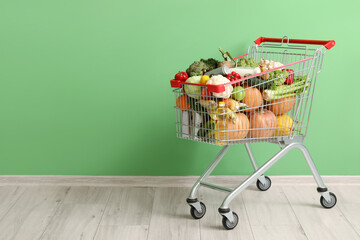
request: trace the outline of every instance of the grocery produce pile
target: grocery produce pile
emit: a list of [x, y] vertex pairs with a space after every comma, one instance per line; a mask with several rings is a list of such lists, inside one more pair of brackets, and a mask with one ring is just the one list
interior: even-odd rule
[[[269, 59], [262, 59], [258, 62], [252, 58], [242, 58], [234, 60], [229, 53], [224, 51], [220, 48], [221, 55], [225, 59], [221, 61], [212, 58], [208, 59], [201, 59], [192, 63], [184, 72], [177, 73], [171, 83], [173, 87], [178, 87], [182, 90], [176, 92], [177, 96], [176, 105], [180, 114], [181, 136], [195, 140], [213, 142], [219, 145], [223, 145], [246, 138], [253, 139], [261, 139], [282, 136], [288, 136], [294, 132], [295, 122], [292, 118], [292, 110], [302, 94], [307, 93], [310, 83], [306, 76], [297, 76], [293, 69], [286, 69], [282, 63], [273, 61]], [[214, 85], [222, 86], [222, 90], [214, 90]]]

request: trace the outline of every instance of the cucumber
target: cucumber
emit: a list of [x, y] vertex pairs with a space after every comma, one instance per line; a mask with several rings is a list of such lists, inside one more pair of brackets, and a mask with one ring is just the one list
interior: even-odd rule
[[255, 77], [253, 78], [247, 79], [246, 81], [249, 86], [255, 86], [261, 90], [271, 88], [272, 84], [271, 85], [271, 81], [265, 80]]
[[189, 97], [188, 100], [188, 102], [192, 110], [193, 109], [196, 113], [197, 111], [200, 115], [201, 113], [206, 111], [206, 109], [201, 106], [197, 99], [196, 99]]

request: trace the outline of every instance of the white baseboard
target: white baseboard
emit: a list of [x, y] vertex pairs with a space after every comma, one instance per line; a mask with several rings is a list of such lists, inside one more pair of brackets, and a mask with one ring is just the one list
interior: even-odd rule
[[[52, 175], [0, 175], [0, 186], [34, 186], [39, 185], [62, 186], [109, 186], [132, 187], [190, 187], [194, 184], [198, 177], [199, 176], [74, 176]], [[300, 185], [316, 185], [312, 176], [294, 175], [292, 176], [270, 176], [272, 180], [272, 185], [291, 185], [295, 184]], [[360, 176], [323, 176], [324, 182], [329, 185], [360, 185]], [[210, 176], [207, 181], [225, 186], [237, 186], [248, 177], [246, 176]]]

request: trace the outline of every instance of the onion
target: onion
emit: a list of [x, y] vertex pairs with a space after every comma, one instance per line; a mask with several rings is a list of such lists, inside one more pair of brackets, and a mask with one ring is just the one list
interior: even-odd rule
[[224, 62], [220, 62], [218, 65], [218, 67], [227, 66], [230, 68], [234, 67], [233, 66], [231, 62], [227, 61], [222, 61]]

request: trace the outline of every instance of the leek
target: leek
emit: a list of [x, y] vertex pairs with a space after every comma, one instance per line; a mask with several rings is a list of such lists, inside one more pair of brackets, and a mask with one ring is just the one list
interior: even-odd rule
[[310, 84], [306, 79], [302, 79], [299, 81], [297, 81], [290, 85], [286, 85], [276, 86], [272, 89], [267, 89], [263, 91], [263, 96], [264, 100], [269, 101], [295, 96], [305, 93], [307, 93], [307, 90], [310, 85]]

